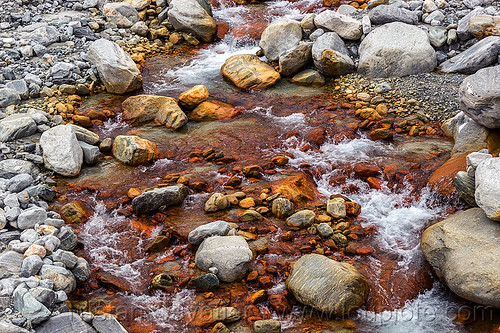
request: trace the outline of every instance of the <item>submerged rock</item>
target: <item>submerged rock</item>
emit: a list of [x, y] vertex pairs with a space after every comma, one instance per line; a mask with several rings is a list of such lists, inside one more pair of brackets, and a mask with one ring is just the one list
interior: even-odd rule
[[216, 275], [211, 273], [207, 273], [191, 280], [186, 287], [194, 289], [197, 291], [201, 291], [200, 292], [213, 290], [218, 288], [219, 286], [219, 280]]
[[253, 254], [244, 238], [237, 236], [214, 236], [206, 239], [202, 242], [196, 253], [195, 260], [196, 266], [201, 269], [207, 271], [214, 266], [217, 270], [216, 276], [222, 281], [227, 282], [233, 282], [241, 279], [245, 277], [249, 269], [249, 265], [253, 258]]
[[131, 136], [119, 135], [114, 139], [112, 152], [114, 157], [121, 162], [134, 166], [149, 162], [158, 157], [157, 147], [155, 143], [137, 136]]
[[295, 84], [306, 86], [321, 86], [325, 84], [325, 78], [318, 71], [310, 69], [307, 69], [294, 75], [290, 81]]
[[143, 193], [132, 200], [132, 207], [136, 215], [151, 213], [158, 211], [162, 206], [165, 207], [181, 204], [188, 195], [188, 189], [185, 185], [179, 184], [180, 185], [170, 186], [149, 191]]
[[286, 287], [296, 298], [301, 303], [312, 307], [326, 314], [336, 316], [343, 316], [361, 307], [365, 302], [368, 296], [369, 290], [369, 286], [366, 278], [357, 271], [353, 266], [346, 263], [337, 262], [322, 255], [314, 254], [302, 256], [293, 266], [290, 275], [286, 281]]
[[422, 251], [440, 279], [445, 284], [456, 294], [470, 301], [487, 306], [500, 308], [500, 260], [498, 255], [500, 248], [497, 235], [500, 234], [500, 224], [489, 219], [480, 208], [473, 208], [466, 211], [454, 214], [446, 219], [427, 228], [422, 235], [421, 246]]
[[96, 67], [100, 78], [106, 88], [107, 92], [117, 94], [122, 94], [142, 88], [142, 77], [135, 63], [125, 51], [116, 43], [104, 39], [100, 39], [90, 44], [88, 52], [88, 56], [90, 63]]
[[208, 100], [210, 101], [205, 101], [198, 105], [193, 111], [189, 113], [189, 118], [195, 121], [207, 121], [227, 119], [233, 118], [239, 114], [239, 110], [228, 104], [220, 101], [214, 100]]
[[274, 70], [275, 69], [263, 62], [256, 55], [245, 54], [241, 55], [235, 55], [228, 58], [221, 68], [221, 74], [239, 88], [244, 90], [259, 89], [263, 89], [273, 85], [280, 80], [280, 74]]

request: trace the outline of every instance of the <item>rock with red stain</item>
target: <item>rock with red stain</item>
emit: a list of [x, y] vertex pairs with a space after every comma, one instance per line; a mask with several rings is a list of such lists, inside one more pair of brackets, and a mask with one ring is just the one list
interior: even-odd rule
[[393, 134], [392, 130], [384, 128], [378, 128], [380, 129], [376, 129], [371, 132], [370, 133], [370, 138], [375, 141], [378, 140], [384, 140], [389, 141], [393, 139]]
[[371, 255], [373, 253], [373, 249], [367, 246], [363, 246], [356, 249], [356, 253], [359, 255]]
[[203, 102], [196, 107], [189, 115], [191, 120], [200, 121], [209, 121], [227, 119], [233, 118], [237, 116], [240, 112], [240, 110], [226, 103], [216, 100], [211, 100]]
[[119, 135], [114, 139], [112, 152], [114, 157], [121, 162], [133, 166], [143, 164], [149, 162], [158, 157], [157, 147], [155, 143], [137, 136], [133, 136]]
[[161, 96], [147, 95], [138, 95], [127, 98], [122, 104], [123, 114], [123, 119], [133, 125], [137, 125], [153, 121], [160, 125], [164, 125], [169, 128], [177, 129], [185, 125], [188, 121], [186, 114], [181, 110], [174, 98]]
[[374, 189], [379, 190], [382, 188], [382, 180], [379, 179], [374, 177], [368, 177], [366, 180], [366, 181], [370, 187], [370, 188]]
[[270, 288], [274, 285], [273, 284], [271, 277], [266, 275], [267, 276], [263, 276], [258, 279], [259, 284], [264, 288]]
[[217, 22], [217, 27], [216, 34], [219, 39], [224, 39], [224, 38], [229, 31], [229, 25], [225, 22], [219, 22], [218, 24]]
[[297, 204], [301, 204], [309, 202], [314, 200], [318, 196], [318, 192], [316, 189], [316, 185], [310, 177], [303, 173], [297, 175], [291, 176], [281, 181], [278, 181], [276, 185], [273, 187], [273, 191], [281, 194], [286, 197], [293, 202]]
[[59, 212], [62, 218], [66, 223], [71, 224], [77, 223], [78, 224], [82, 223], [88, 220], [90, 213], [87, 209], [84, 204], [78, 201], [74, 201], [65, 205], [61, 208]]
[[361, 205], [357, 203], [353, 202], [346, 202], [346, 213], [350, 215], [357, 216], [361, 213]]
[[279, 294], [277, 295], [273, 295], [269, 296], [269, 302], [271, 307], [279, 314], [285, 314], [291, 312], [292, 308], [292, 307], [284, 295]]
[[365, 303], [369, 292], [369, 286], [366, 278], [357, 271], [352, 265], [345, 263], [337, 262], [322, 255], [314, 254], [302, 256], [293, 266], [289, 277], [286, 281], [286, 287], [295, 297], [301, 303], [312, 307], [329, 315], [340, 316], [345, 315], [357, 309]]
[[428, 181], [429, 186], [435, 191], [445, 198], [449, 198], [455, 194], [457, 194], [456, 189], [453, 183], [453, 180], [458, 172], [467, 170], [466, 158], [469, 153], [465, 153], [454, 157], [447, 161], [432, 174]]
[[306, 138], [308, 142], [317, 146], [321, 146], [326, 140], [326, 130], [322, 128], [315, 128], [307, 133]]
[[354, 170], [355, 174], [359, 177], [361, 178], [374, 177], [378, 176], [381, 171], [381, 170], [378, 166], [364, 163], [360, 163], [355, 165]]

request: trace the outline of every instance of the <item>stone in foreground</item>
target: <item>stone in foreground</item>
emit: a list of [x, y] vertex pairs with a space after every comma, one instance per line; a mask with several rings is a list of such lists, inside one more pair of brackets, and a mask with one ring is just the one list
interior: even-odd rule
[[113, 142], [113, 156], [118, 160], [126, 164], [134, 166], [149, 162], [158, 157], [156, 144], [148, 140], [135, 136], [118, 135]]
[[500, 128], [500, 65], [483, 69], [465, 79], [460, 86], [459, 91], [459, 97], [461, 108], [468, 116], [478, 123], [488, 128]]
[[500, 232], [500, 224], [489, 219], [480, 208], [473, 208], [466, 211], [455, 214], [440, 222], [426, 229], [422, 235], [421, 248], [427, 260], [431, 264], [440, 280], [445, 284], [457, 295], [473, 302], [488, 306], [500, 308], [500, 256], [500, 244], [497, 239]]
[[253, 255], [245, 239], [239, 236], [214, 236], [204, 240], [199, 247], [195, 257], [196, 266], [201, 269], [207, 271], [214, 266], [217, 270], [216, 276], [222, 281], [227, 282], [233, 282], [241, 279], [245, 277], [252, 259]]
[[286, 287], [295, 297], [301, 303], [312, 307], [328, 315], [339, 316], [345, 315], [361, 307], [365, 302], [368, 296], [369, 290], [369, 286], [366, 278], [357, 271], [352, 265], [345, 263], [337, 262], [322, 255], [314, 254], [302, 256], [293, 266], [289, 277], [286, 281]]
[[82, 320], [79, 315], [73, 312], [66, 312], [53, 317], [48, 320], [37, 327], [36, 332], [39, 333], [96, 333], [96, 331], [89, 325]]
[[436, 55], [433, 47], [430, 45], [428, 35], [421, 29], [415, 26], [398, 22], [394, 22], [379, 27], [370, 32], [366, 38], [361, 42], [359, 49], [360, 58], [358, 68], [359, 73], [372, 77], [397, 77], [429, 72], [433, 71], [437, 64]]
[[476, 169], [475, 174], [475, 197], [477, 205], [484, 211], [488, 218], [496, 221], [500, 221], [500, 158], [489, 158], [479, 164]]
[[235, 55], [226, 60], [221, 69], [221, 74], [239, 88], [243, 90], [262, 89], [269, 87], [273, 85], [280, 80], [280, 74], [277, 72], [270, 66], [260, 60], [256, 55], [245, 54], [243, 55]]
[[58, 125], [44, 132], [41, 136], [40, 141], [40, 145], [43, 151], [43, 157], [46, 168], [54, 171], [64, 176], [73, 177], [79, 175], [83, 161], [83, 151], [79, 144], [75, 133], [71, 125]]
[[100, 39], [90, 44], [88, 52], [88, 58], [91, 64], [96, 66], [100, 78], [106, 88], [107, 92], [117, 94], [122, 94], [142, 88], [142, 77], [135, 63], [125, 51], [116, 43], [104, 39]]

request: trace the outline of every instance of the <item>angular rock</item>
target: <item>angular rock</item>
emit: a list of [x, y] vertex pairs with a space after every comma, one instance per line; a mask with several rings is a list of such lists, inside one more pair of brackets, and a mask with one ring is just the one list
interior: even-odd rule
[[451, 73], [472, 74], [485, 67], [490, 65], [495, 62], [500, 51], [500, 36], [491, 36], [481, 40], [463, 52], [448, 60], [442, 63], [437, 69], [444, 73]]
[[24, 259], [22, 263], [21, 270], [21, 277], [29, 277], [34, 275], [37, 274], [40, 269], [43, 265], [43, 262], [41, 258], [37, 255], [32, 255], [25, 258]]
[[[204, 1], [188, 0], [173, 0], [169, 2], [168, 18], [170, 22], [176, 30], [191, 33], [197, 38], [203, 42], [211, 42], [216, 31], [216, 24], [209, 11], [200, 4]], [[211, 8], [209, 4], [207, 8]]]
[[114, 157], [121, 162], [130, 165], [134, 166], [150, 162], [158, 157], [157, 147], [156, 144], [148, 140], [136, 136], [118, 135], [113, 142], [113, 148], [112, 152]]
[[136, 215], [151, 213], [159, 210], [162, 206], [167, 207], [181, 204], [188, 195], [188, 188], [184, 185], [180, 184], [178, 185], [165, 187], [145, 192], [140, 195], [136, 197], [132, 200], [132, 206], [134, 211]]
[[500, 221], [500, 177], [498, 177], [500, 170], [500, 158], [489, 158], [480, 163], [477, 167], [475, 173], [475, 197], [477, 204], [485, 213], [488, 218], [496, 221]]
[[367, 298], [369, 291], [369, 286], [366, 278], [362, 275], [350, 264], [333, 261], [324, 256], [316, 254], [303, 255], [293, 266], [290, 275], [286, 281], [286, 287], [295, 297], [301, 303], [312, 307], [326, 314], [336, 316], [343, 316], [355, 310], [364, 304]]
[[314, 222], [316, 217], [314, 211], [310, 210], [302, 210], [295, 213], [287, 218], [286, 223], [291, 226], [303, 228], [307, 228], [311, 226]]
[[446, 219], [427, 228], [422, 235], [421, 248], [427, 260], [431, 265], [439, 278], [445, 284], [456, 294], [470, 301], [487, 306], [500, 307], [500, 266], [498, 254], [500, 250], [500, 244], [496, 235], [500, 234], [500, 224], [489, 219], [480, 208], [473, 208], [466, 211], [454, 214]]
[[217, 268], [217, 276], [221, 281], [228, 282], [233, 282], [241, 279], [245, 277], [248, 271], [253, 255], [245, 239], [239, 236], [214, 236], [204, 240], [201, 244], [196, 253], [195, 260], [196, 266], [201, 269], [207, 271], [212, 267]]
[[67, 268], [72, 269], [75, 267], [78, 261], [78, 257], [74, 254], [72, 252], [59, 249], [52, 254], [53, 260], [53, 261], [62, 262]]
[[302, 29], [299, 22], [289, 19], [280, 19], [275, 21], [271, 24], [263, 31], [259, 45], [267, 59], [270, 61], [277, 61], [281, 55], [296, 47], [302, 38]]
[[0, 121], [0, 142], [5, 142], [10, 141], [32, 135], [37, 132], [37, 126], [34, 120], [30, 116], [23, 114], [13, 114], [15, 115], [8, 116]]
[[225, 236], [229, 232], [230, 228], [229, 222], [221, 221], [214, 221], [216, 222], [211, 222], [200, 226], [190, 232], [188, 236], [188, 243], [195, 245], [199, 245], [205, 239], [209, 237], [217, 235], [218, 236]]
[[6, 184], [7, 190], [13, 193], [18, 193], [24, 190], [31, 185], [34, 181], [33, 177], [29, 174], [18, 174], [10, 179]]
[[78, 283], [82, 283], [86, 281], [90, 276], [90, 269], [87, 261], [83, 258], [79, 257], [75, 266], [72, 270], [73, 276], [74, 274], [75, 278]]
[[142, 88], [142, 78], [138, 69], [135, 63], [125, 51], [116, 43], [104, 39], [100, 39], [91, 43], [88, 52], [88, 58], [91, 64], [96, 66], [100, 78], [109, 93], [122, 94]]
[[21, 101], [21, 99], [19, 95], [15, 90], [8, 88], [0, 88], [0, 108], [5, 108], [10, 105], [17, 104]]
[[22, 261], [23, 263], [24, 258], [23, 254], [13, 251], [6, 251], [0, 255], [0, 273], [3, 269], [13, 274], [17, 274], [21, 273]]
[[32, 322], [33, 324], [37, 324], [48, 319], [51, 315], [51, 311], [46, 308], [43, 304], [36, 300], [34, 296], [29, 293], [27, 288], [25, 284], [20, 284], [16, 289], [13, 296], [14, 300], [14, 306], [22, 315], [24, 317]]
[[458, 38], [463, 41], [466, 41], [473, 37], [472, 36], [469, 31], [469, 27], [470, 19], [475, 16], [480, 15], [485, 13], [485, 9], [481, 7], [477, 7], [462, 18], [458, 21], [457, 32]]
[[475, 182], [474, 178], [470, 176], [464, 171], [459, 171], [455, 177], [453, 182], [456, 189], [462, 199], [471, 207], [477, 206], [475, 199]]
[[67, 294], [71, 293], [76, 287], [76, 280], [72, 273], [64, 268], [57, 266], [49, 265], [45, 264], [40, 270], [41, 278], [43, 280], [47, 279], [52, 281], [54, 285], [54, 291], [62, 290]]
[[97, 163], [99, 155], [99, 148], [96, 146], [91, 145], [87, 143], [79, 141], [79, 144], [82, 149], [84, 162], [88, 165], [93, 165]]
[[267, 64], [261, 61], [257, 56], [248, 54], [242, 55], [235, 55], [228, 58], [221, 68], [221, 73], [223, 77], [230, 81], [239, 88], [244, 90], [259, 89], [263, 89], [273, 85], [280, 80], [280, 74]]
[[429, 41], [427, 34], [421, 29], [417, 27], [403, 23], [395, 22], [378, 27], [368, 34], [368, 35], [361, 43], [359, 49], [360, 58], [358, 68], [358, 72], [371, 77], [382, 77], [403, 76], [434, 71], [437, 63], [435, 52]]
[[488, 144], [489, 130], [485, 127], [479, 124], [474, 121], [469, 119], [466, 123], [461, 126], [456, 136], [454, 145], [451, 153], [451, 157], [461, 154], [466, 153], [473, 151], [478, 151], [482, 149], [487, 148]]
[[471, 178], [475, 178], [475, 172], [478, 165], [484, 161], [493, 157], [488, 151], [487, 149], [484, 149], [479, 151], [468, 154], [466, 158], [467, 166], [467, 173]]
[[377, 25], [382, 25], [387, 23], [396, 22], [400, 22], [414, 25], [418, 23], [418, 17], [416, 13], [412, 11], [392, 5], [380, 5], [370, 10], [368, 15], [372, 24]]
[[128, 333], [123, 327], [117, 320], [115, 317], [109, 314], [105, 314], [103, 315], [99, 315], [94, 317], [92, 321], [92, 326], [100, 333]]
[[279, 60], [279, 71], [281, 75], [292, 75], [298, 72], [310, 63], [312, 59], [312, 52], [311, 54], [312, 47], [312, 43], [303, 43], [288, 51], [280, 55]]
[[59, 248], [65, 250], [69, 251], [73, 250], [76, 246], [78, 242], [77, 236], [75, 234], [73, 230], [69, 227], [65, 226], [61, 227], [59, 232], [56, 237], [60, 239], [60, 243]]
[[336, 32], [341, 38], [349, 40], [359, 40], [363, 34], [362, 23], [359, 21], [351, 17], [332, 10], [326, 10], [315, 16], [314, 23], [318, 28], [322, 28], [331, 31]]
[[81, 319], [79, 315], [73, 312], [66, 312], [50, 318], [50, 319], [38, 326], [36, 330], [37, 333], [96, 333], [95, 329]]
[[310, 69], [308, 69], [298, 73], [291, 78], [290, 82], [294, 83], [295, 84], [307, 86], [321, 86], [325, 84], [325, 78], [318, 71]]
[[446, 28], [439, 26], [433, 26], [429, 28], [429, 38], [431, 45], [438, 48], [444, 45], [447, 41], [448, 36]]
[[79, 144], [71, 125], [58, 125], [44, 132], [41, 136], [40, 141], [40, 145], [43, 151], [43, 155], [45, 167], [58, 173], [64, 176], [73, 177], [79, 175], [83, 161], [83, 152]]
[[132, 25], [140, 20], [139, 14], [135, 8], [131, 5], [125, 2], [112, 2], [104, 5], [103, 9], [103, 13], [107, 20], [107, 21], [115, 24], [119, 27], [124, 28], [130, 28]]
[[461, 109], [476, 122], [488, 128], [500, 128], [500, 115], [498, 111], [500, 108], [500, 65], [479, 70], [476, 74], [470, 76], [465, 79], [460, 86], [459, 91], [459, 97]]
[[39, 302], [49, 309], [51, 309], [54, 305], [56, 301], [56, 295], [53, 290], [47, 288], [41, 287], [36, 287], [29, 290], [29, 293]]
[[45, 27], [40, 27], [34, 30], [29, 34], [28, 34], [27, 38], [34, 42], [35, 42], [44, 46], [47, 46], [51, 44], [59, 41], [60, 34], [59, 33], [56, 28], [55, 28], [51, 26], [43, 26]]
[[22, 230], [33, 228], [37, 224], [43, 224], [47, 218], [47, 213], [44, 208], [35, 207], [24, 211], [18, 216], [17, 221], [17, 227]]
[[87, 143], [91, 145], [95, 145], [99, 143], [100, 139], [98, 135], [89, 130], [77, 125], [71, 124], [70, 124], [78, 140]]

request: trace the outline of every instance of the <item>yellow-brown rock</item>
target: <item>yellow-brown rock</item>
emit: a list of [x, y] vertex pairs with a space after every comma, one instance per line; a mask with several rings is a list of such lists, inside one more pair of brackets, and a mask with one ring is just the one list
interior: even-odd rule
[[160, 125], [164, 125], [169, 128], [178, 129], [187, 123], [188, 119], [184, 112], [179, 107], [175, 99], [169, 97], [149, 95], [139, 95], [129, 97], [122, 103], [123, 119], [133, 125], [137, 125], [147, 123], [153, 121]]
[[183, 106], [191, 109], [195, 107], [208, 99], [209, 95], [208, 89], [203, 85], [197, 85], [179, 95], [179, 103]]
[[478, 15], [470, 18], [469, 25], [469, 32], [474, 36], [480, 39], [490, 36], [500, 36], [500, 16], [484, 15]]
[[200, 121], [208, 121], [225, 119], [229, 119], [234, 117], [239, 114], [239, 110], [228, 104], [220, 101], [213, 100], [203, 102], [194, 109], [189, 115], [191, 120]]
[[226, 60], [221, 69], [221, 73], [225, 79], [227, 79], [239, 88], [243, 90], [259, 89], [263, 89], [273, 85], [280, 80], [280, 75], [274, 68], [263, 62], [255, 55], [244, 54], [242, 55], [235, 55]]
[[150, 161], [158, 157], [157, 148], [156, 144], [148, 140], [139, 138], [138, 136], [130, 136], [120, 135], [115, 138], [113, 145], [113, 156], [118, 160], [126, 164], [131, 165], [139, 165]]

